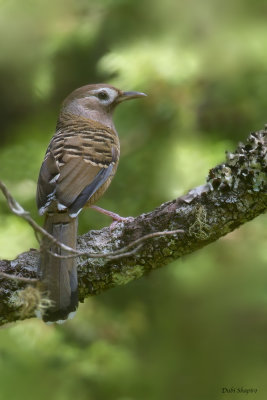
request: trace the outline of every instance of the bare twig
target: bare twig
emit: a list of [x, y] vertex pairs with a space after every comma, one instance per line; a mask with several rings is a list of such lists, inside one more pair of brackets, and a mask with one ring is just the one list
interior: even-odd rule
[[[77, 257], [86, 256], [89, 258], [102, 258], [113, 259], [113, 260], [132, 255], [143, 246], [145, 241], [149, 239], [157, 237], [161, 237], [178, 234], [179, 233], [184, 233], [184, 230], [180, 229], [176, 229], [178, 230], [168, 231], [156, 232], [145, 235], [138, 239], [119, 249], [113, 252], [107, 253], [95, 253], [79, 251], [76, 251], [76, 254], [62, 255], [55, 253], [50, 250], [45, 250], [50, 254], [55, 257], [65, 259]], [[128, 250], [137, 245], [139, 245], [136, 248], [129, 252], [127, 252]]]
[[15, 275], [9, 274], [2, 272], [0, 272], [0, 277], [7, 279], [19, 281], [27, 283], [37, 283], [38, 281], [38, 279], [34, 278], [30, 278], [22, 277]]
[[[0, 180], [0, 188], [2, 192], [7, 200], [8, 205], [10, 209], [13, 213], [27, 221], [37, 234], [38, 233], [39, 233], [49, 239], [50, 242], [58, 246], [64, 250], [69, 252], [76, 253], [76, 250], [58, 241], [44, 229], [37, 224], [31, 217], [29, 212], [25, 211], [23, 207], [12, 197], [4, 183]], [[36, 236], [39, 243], [40, 243], [40, 241], [37, 236]]]

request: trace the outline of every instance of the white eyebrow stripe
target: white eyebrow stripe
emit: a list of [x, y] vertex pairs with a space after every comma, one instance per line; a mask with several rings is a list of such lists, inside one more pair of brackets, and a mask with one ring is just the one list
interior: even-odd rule
[[103, 87], [104, 88], [100, 88], [93, 91], [90, 93], [96, 94], [102, 91], [108, 92], [107, 93], [109, 97], [109, 99], [108, 100], [104, 100], [104, 102], [102, 99], [103, 102], [112, 103], [117, 96], [118, 94], [116, 90], [111, 88]]

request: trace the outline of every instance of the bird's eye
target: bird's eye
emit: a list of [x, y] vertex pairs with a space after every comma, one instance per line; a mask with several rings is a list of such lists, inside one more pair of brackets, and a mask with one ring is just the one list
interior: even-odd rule
[[109, 97], [106, 91], [100, 91], [99, 93], [98, 91], [97, 97], [101, 100], [108, 100], [109, 98]]

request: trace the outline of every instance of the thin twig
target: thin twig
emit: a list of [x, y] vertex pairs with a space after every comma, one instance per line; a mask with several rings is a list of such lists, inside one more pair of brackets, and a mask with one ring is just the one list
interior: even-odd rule
[[137, 252], [143, 245], [143, 243], [142, 243], [137, 246], [137, 247], [130, 251], [121, 253], [122, 254], [112, 255], [112, 253], [111, 252], [108, 256], [107, 254], [107, 258], [113, 260], [125, 257], [128, 257], [136, 253], [137, 253]]
[[0, 272], [0, 277], [8, 279], [13, 280], [31, 283], [37, 283], [38, 281], [39, 280], [34, 278], [30, 278], [20, 277], [15, 275], [9, 274], [2, 272]]
[[[117, 259], [125, 257], [128, 257], [134, 254], [141, 248], [143, 244], [139, 244], [137, 247], [132, 250], [131, 251], [116, 255], [111, 255], [114, 253], [110, 253], [106, 255], [101, 256], [104, 258], [105, 257], [109, 259]], [[88, 263], [88, 259], [86, 259], [86, 260], [80, 263], [81, 267], [87, 264]], [[98, 254], [96, 252], [94, 255], [98, 256]], [[83, 253], [83, 255], [86, 255], [86, 253]], [[96, 258], [98, 257], [93, 257]], [[101, 254], [100, 252], [99, 254]], [[88, 258], [90, 258], [89, 256]]]
[[[56, 258], [66, 259], [84, 256], [91, 258], [98, 258], [117, 259], [131, 255], [132, 255], [143, 246], [145, 241], [152, 238], [161, 236], [162, 237], [166, 236], [173, 235], [184, 232], [184, 230], [178, 229], [179, 230], [155, 232], [145, 235], [144, 236], [113, 252], [107, 253], [93, 253], [87, 252], [77, 251], [77, 254], [62, 255], [55, 253], [52, 251], [47, 249], [46, 251], [50, 254]], [[137, 245], [139, 245], [131, 251], [127, 252], [130, 248]]]
[[156, 232], [145, 235], [130, 243], [124, 247], [118, 250], [111, 253], [109, 254], [113, 257], [115, 255], [123, 253], [132, 247], [144, 241], [155, 237], [164, 236], [174, 235], [180, 233], [184, 233], [184, 230], [180, 229], [176, 229], [178, 230], [168, 231], [164, 231]]
[[49, 241], [64, 250], [72, 253], [76, 253], [78, 252], [74, 249], [62, 243], [57, 240], [44, 229], [37, 224], [31, 217], [29, 212], [25, 211], [21, 205], [12, 197], [7, 188], [1, 180], [0, 182], [0, 188], [6, 199], [7, 199], [8, 205], [10, 209], [15, 215], [19, 216], [25, 220], [31, 225], [35, 232], [39, 232], [43, 236], [44, 236], [49, 239]]

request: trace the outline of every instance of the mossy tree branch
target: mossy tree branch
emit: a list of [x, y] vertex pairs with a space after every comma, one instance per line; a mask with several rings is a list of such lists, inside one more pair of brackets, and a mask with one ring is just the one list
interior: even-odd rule
[[[91, 231], [79, 237], [78, 242], [78, 250], [89, 253], [111, 253], [148, 234], [166, 230], [170, 231], [182, 229], [183, 233], [150, 238], [142, 243], [138, 249], [124, 257], [115, 259], [101, 258], [90, 258], [84, 255], [77, 258], [79, 277], [79, 294], [81, 302], [88, 296], [97, 294], [112, 287], [127, 283], [142, 276], [156, 268], [161, 267], [185, 255], [193, 252], [218, 239], [266, 211], [267, 204], [267, 129], [253, 133], [248, 138], [245, 144], [240, 144], [234, 153], [226, 153], [226, 162], [211, 169], [208, 176], [206, 184], [192, 190], [186, 195], [163, 204], [149, 213], [141, 215], [128, 222], [118, 223], [112, 233], [108, 227], [98, 231]], [[0, 273], [9, 274], [25, 278], [22, 280], [10, 279], [5, 276], [0, 277], [0, 325], [26, 317], [25, 313], [21, 314], [17, 294], [19, 290], [26, 294], [30, 287], [38, 287], [38, 282], [29, 280], [37, 278], [37, 270], [39, 259], [39, 253], [36, 249], [20, 254], [14, 261], [0, 260]], [[36, 305], [40, 300], [40, 296], [35, 295], [30, 291], [31, 296], [36, 299]], [[26, 315], [33, 316], [34, 306]], [[25, 297], [20, 301], [25, 302]]]

